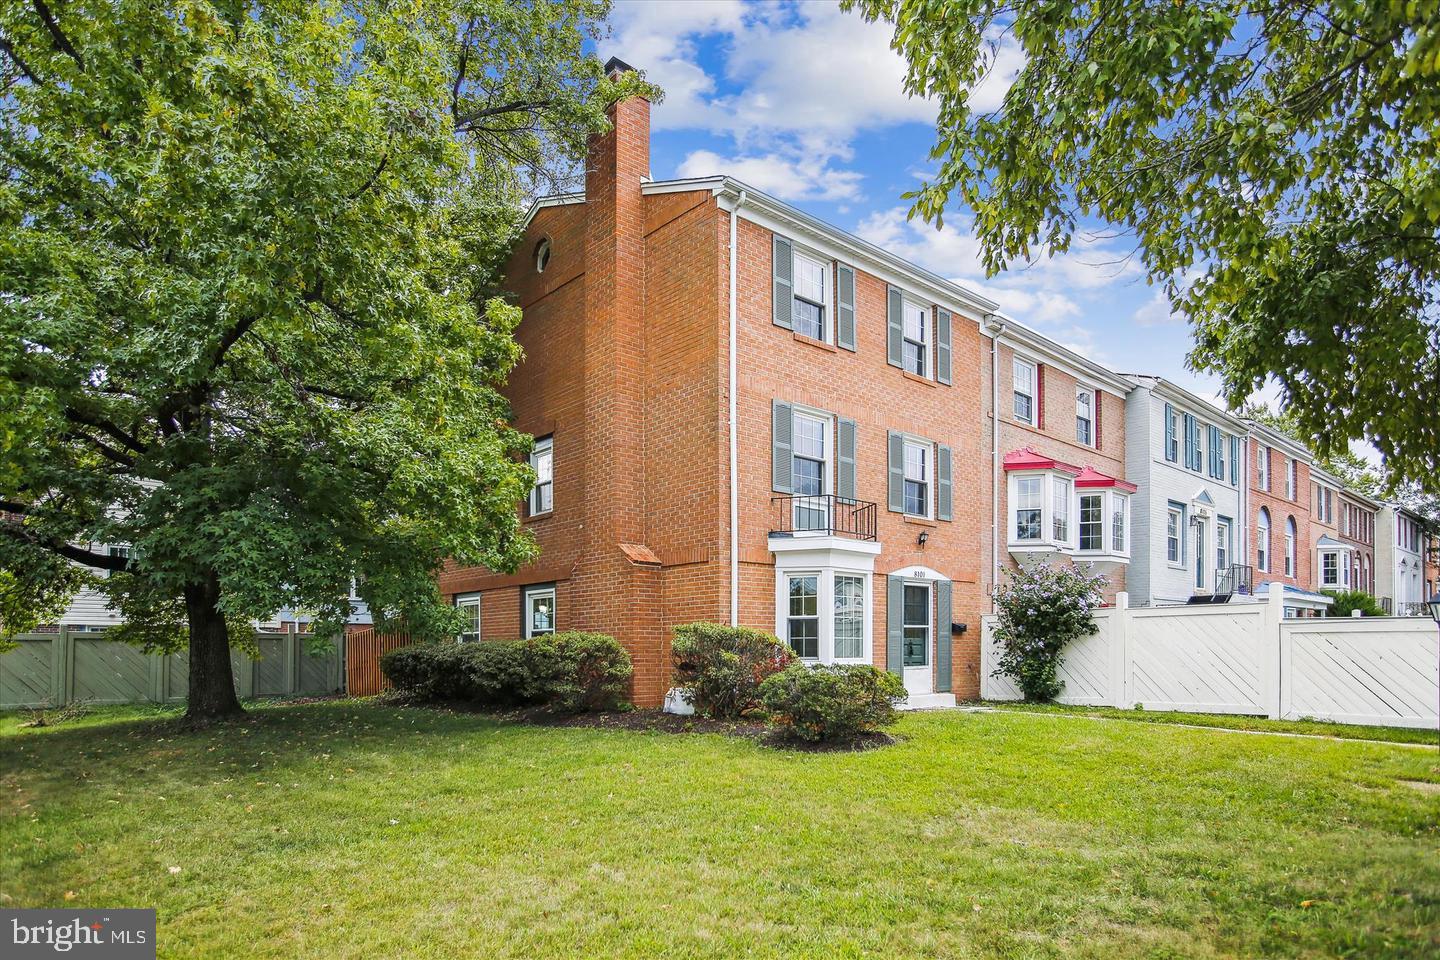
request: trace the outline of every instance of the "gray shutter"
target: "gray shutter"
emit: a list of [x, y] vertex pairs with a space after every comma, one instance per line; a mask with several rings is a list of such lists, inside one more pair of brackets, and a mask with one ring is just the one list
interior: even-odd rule
[[1178, 458], [1172, 457], [1171, 450], [1177, 449], [1175, 434], [1175, 423], [1173, 415], [1173, 406], [1167, 402], [1164, 407], [1165, 436], [1164, 457], [1166, 461], [1175, 462]]
[[789, 240], [777, 234], [773, 236], [773, 323], [787, 329], [793, 329], [793, 247]]
[[792, 492], [792, 458], [793, 414], [791, 405], [777, 399], [772, 401], [772, 487], [775, 492], [788, 494]]
[[937, 519], [944, 521], [952, 520], [952, 455], [950, 446], [940, 444], [937, 451]]
[[939, 383], [946, 384], [951, 384], [952, 349], [951, 345], [952, 327], [952, 314], [942, 307], [937, 309], [936, 320], [936, 378]]
[[887, 669], [903, 678], [903, 623], [904, 579], [892, 576], [887, 578], [887, 602], [886, 661]]
[[952, 608], [952, 584], [948, 581], [937, 581], [935, 585], [936, 603], [936, 659], [935, 688], [936, 692], [949, 692], [952, 688], [952, 644], [951, 625], [953, 617]]
[[888, 431], [888, 508], [891, 512], [904, 513], [904, 440], [903, 435], [894, 431]]
[[901, 291], [893, 286], [889, 286], [887, 294], [887, 361], [891, 365], [903, 368], [903, 301]]
[[856, 351], [855, 308], [855, 277], [853, 268], [838, 263], [836, 267], [837, 287], [837, 308], [836, 312], [837, 330], [836, 339], [838, 347], [852, 351]]
[[837, 491], [839, 497], [852, 500], [856, 499], [856, 422], [844, 417], [838, 419]]

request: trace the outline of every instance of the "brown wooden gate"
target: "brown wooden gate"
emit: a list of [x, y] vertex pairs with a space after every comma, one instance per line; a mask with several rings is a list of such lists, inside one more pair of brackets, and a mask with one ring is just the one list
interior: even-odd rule
[[412, 641], [408, 633], [401, 631], [378, 633], [372, 626], [351, 632], [346, 639], [346, 689], [349, 696], [370, 696], [392, 688], [391, 683], [384, 677], [379, 665], [380, 656], [393, 650], [410, 645]]

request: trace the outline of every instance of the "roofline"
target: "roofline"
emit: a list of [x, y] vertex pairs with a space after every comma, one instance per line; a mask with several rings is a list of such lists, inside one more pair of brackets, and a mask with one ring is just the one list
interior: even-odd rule
[[1107, 388], [1114, 394], [1123, 399], [1136, 387], [1133, 381], [1059, 344], [1042, 334], [1005, 314], [996, 313], [989, 315], [981, 331], [998, 342], [1008, 340], [1049, 356], [1059, 362], [1056, 366], [1076, 368], [1065, 371], [1081, 380], [1089, 379], [1095, 386]]
[[1315, 456], [1312, 450], [1302, 442], [1257, 420], [1249, 418], [1240, 418], [1250, 426], [1251, 431], [1258, 434], [1266, 441], [1268, 446], [1283, 448], [1292, 455], [1302, 457], [1312, 462]]
[[1347, 496], [1374, 510], [1378, 511], [1388, 504], [1383, 501], [1378, 500], [1345, 485], [1342, 482], [1339, 487], [1342, 496]]
[[1162, 392], [1167, 390], [1186, 402], [1211, 410], [1226, 423], [1243, 431], [1248, 430], [1248, 421], [1218, 407], [1213, 403], [1160, 376], [1148, 374], [1122, 374], [1138, 386], [1147, 386], [1151, 389], [1164, 388]]
[[584, 191], [567, 194], [559, 194], [536, 198], [530, 205], [519, 224], [517, 230], [517, 236], [524, 233], [540, 210], [551, 207], [581, 203], [585, 201]]

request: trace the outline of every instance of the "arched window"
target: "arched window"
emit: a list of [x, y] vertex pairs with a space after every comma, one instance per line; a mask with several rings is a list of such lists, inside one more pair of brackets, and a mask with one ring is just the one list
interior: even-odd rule
[[1268, 572], [1269, 568], [1270, 540], [1270, 516], [1267, 509], [1262, 507], [1259, 512], [1257, 523], [1257, 568], [1263, 572]]
[[1361, 573], [1359, 589], [1369, 592], [1374, 592], [1370, 581], [1370, 564], [1368, 555], [1361, 555]]
[[1296, 573], [1296, 544], [1297, 532], [1294, 517], [1289, 517], [1286, 522], [1285, 535], [1285, 576], [1294, 577]]

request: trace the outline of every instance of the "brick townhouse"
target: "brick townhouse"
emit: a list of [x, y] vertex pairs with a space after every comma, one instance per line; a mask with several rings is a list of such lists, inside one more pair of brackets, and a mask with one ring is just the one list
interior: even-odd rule
[[1250, 563], [1254, 566], [1257, 595], [1264, 595], [1272, 584], [1279, 584], [1287, 596], [1287, 613], [1294, 615], [1319, 615], [1328, 605], [1327, 599], [1315, 591], [1318, 555], [1312, 535], [1311, 510], [1312, 504], [1311, 453], [1306, 446], [1261, 423], [1251, 421], [1248, 441], [1249, 457], [1247, 500], [1248, 518], [1253, 533], [1249, 550]]
[[1350, 547], [1351, 580], [1360, 590], [1377, 596], [1376, 581], [1376, 532], [1377, 514], [1380, 504], [1366, 496], [1350, 489], [1341, 487], [1338, 499], [1337, 527], [1340, 541]]
[[625, 643], [635, 660], [634, 698], [640, 705], [658, 705], [669, 687], [670, 627], [700, 618], [773, 630], [810, 661], [874, 663], [902, 674], [914, 706], [979, 695], [978, 618], [988, 610], [992, 439], [988, 422], [990, 341], [980, 327], [995, 306], [987, 300], [728, 178], [664, 182], [649, 179], [649, 103], [634, 98], [612, 108], [612, 130], [592, 140], [583, 194], [538, 202], [507, 266], [507, 282], [525, 314], [516, 336], [526, 355], [508, 386], [517, 428], [538, 437], [533, 462], [540, 480], [525, 509], [525, 523], [541, 547], [538, 561], [513, 575], [451, 568], [441, 576], [441, 591], [472, 614], [467, 635], [496, 638], [571, 628], [608, 631]]
[[1107, 601], [1124, 589], [1130, 557], [1130, 500], [1137, 487], [1125, 480], [1125, 401], [1134, 383], [1010, 322], [994, 318], [985, 326], [993, 344], [994, 381], [999, 387], [990, 405], [997, 423], [999, 475], [995, 480], [995, 514], [999, 519], [990, 579], [999, 581], [1004, 570], [1034, 560], [1086, 564], [1107, 576]]

